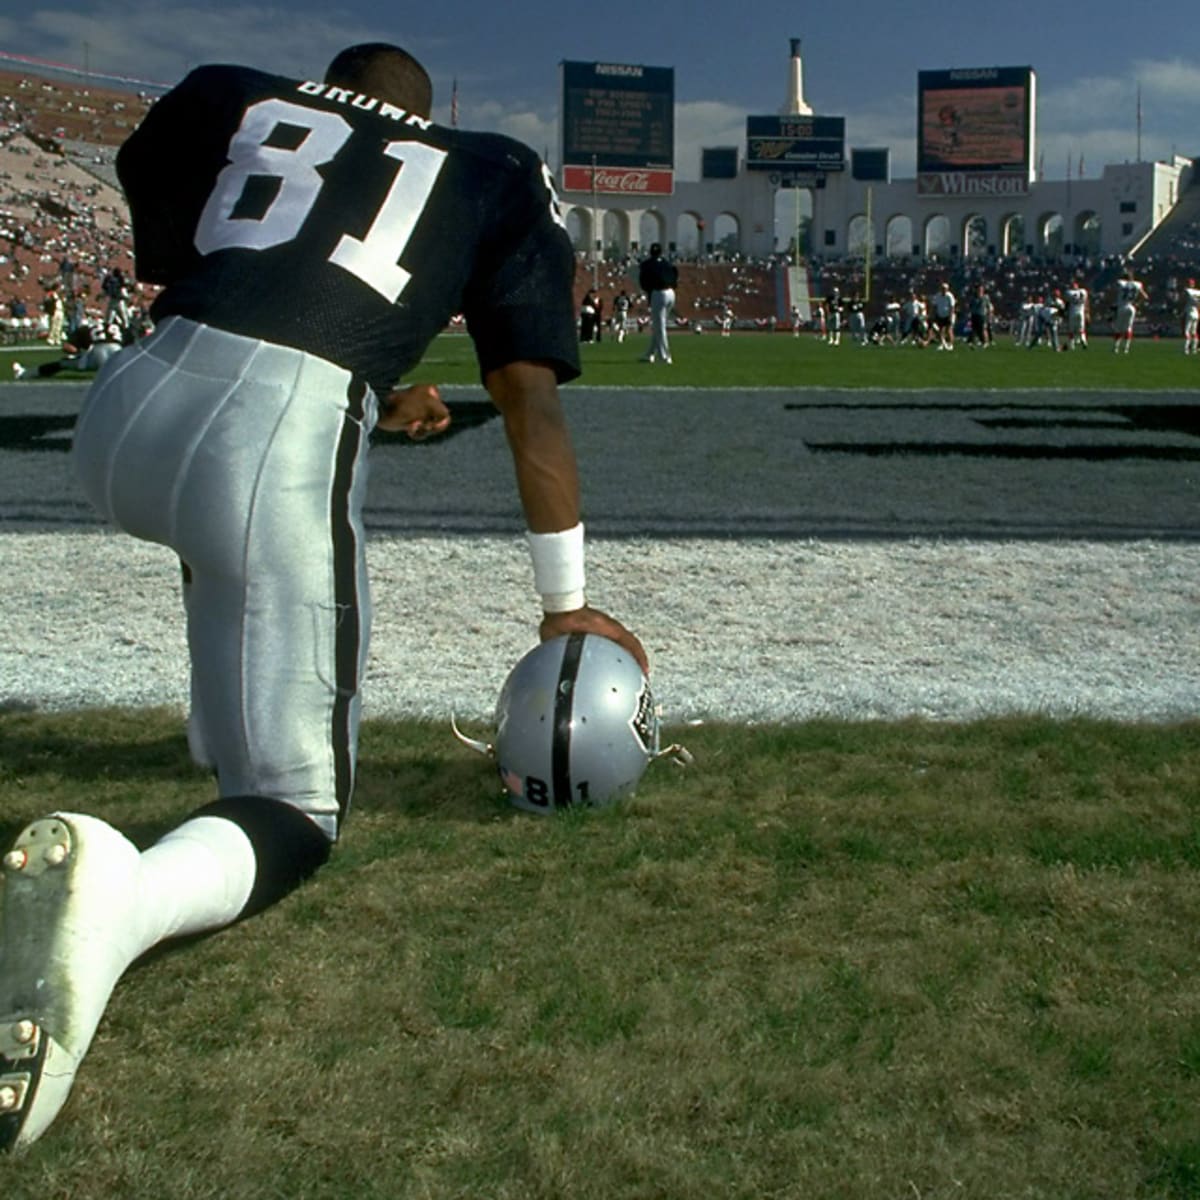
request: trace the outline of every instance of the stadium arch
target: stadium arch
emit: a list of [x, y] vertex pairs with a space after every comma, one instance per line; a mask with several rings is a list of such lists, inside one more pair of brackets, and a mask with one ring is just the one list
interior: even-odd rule
[[589, 251], [593, 248], [594, 231], [596, 227], [595, 213], [589, 208], [579, 205], [565, 207], [564, 220], [568, 235], [577, 252]]
[[958, 245], [964, 261], [972, 261], [985, 258], [988, 254], [988, 222], [982, 214], [975, 212], [966, 215], [962, 220]]
[[674, 226], [674, 236], [673, 241], [676, 253], [684, 256], [693, 257], [699, 256], [703, 250], [704, 236], [708, 228], [701, 213], [691, 209], [686, 209], [676, 215]]
[[666, 217], [658, 209], [649, 209], [639, 213], [638, 230], [639, 235], [636, 249], [646, 250], [656, 242], [664, 246], [668, 244]]
[[736, 213], [725, 211], [718, 213], [713, 223], [711, 235], [705, 247], [708, 252], [715, 252], [729, 257], [742, 252], [742, 224]]
[[927, 258], [944, 258], [949, 256], [950, 248], [953, 243], [950, 220], [945, 213], [937, 212], [927, 216], [923, 224], [921, 244], [923, 248], [921, 253]]
[[[835, 258], [853, 217], [866, 211], [869, 188], [873, 212], [887, 212], [889, 225], [903, 215], [912, 220], [914, 256], [945, 255], [941, 241], [967, 246], [966, 235], [959, 241], [957, 232], [976, 214], [986, 222], [987, 242], [1001, 256], [1068, 256], [1082, 248], [1091, 258], [1134, 252], [1166, 216], [1197, 176], [1192, 159], [1176, 155], [1167, 161], [1146, 161], [1104, 165], [1099, 177], [1058, 180], [1035, 179], [1015, 181], [1011, 188], [989, 188], [987, 179], [974, 183], [968, 173], [948, 177], [928, 176], [884, 182], [855, 179], [850, 171], [827, 173], [823, 186], [813, 189], [812, 244], [820, 252]], [[940, 236], [938, 217], [948, 218], [955, 233]]]
[[914, 242], [914, 229], [912, 217], [905, 213], [894, 213], [887, 218], [885, 225], [885, 234], [884, 253], [888, 259], [906, 259], [920, 254], [920, 246]]
[[1043, 256], [1054, 257], [1063, 253], [1065, 242], [1065, 224], [1061, 212], [1052, 210], [1042, 212], [1038, 215], [1033, 233], [1034, 253]]
[[602, 234], [603, 252], [606, 257], [615, 258], [623, 257], [629, 253], [631, 244], [631, 224], [629, 214], [620, 210], [609, 210], [605, 212], [603, 217]]
[[999, 233], [998, 250], [1000, 255], [1005, 257], [1023, 252], [1025, 244], [1025, 224], [1024, 217], [1021, 213], [1013, 212], [1007, 212], [1001, 215], [997, 228]]
[[1084, 257], [1098, 257], [1103, 239], [1102, 223], [1099, 214], [1090, 209], [1073, 214], [1071, 225], [1071, 245], [1067, 252]]

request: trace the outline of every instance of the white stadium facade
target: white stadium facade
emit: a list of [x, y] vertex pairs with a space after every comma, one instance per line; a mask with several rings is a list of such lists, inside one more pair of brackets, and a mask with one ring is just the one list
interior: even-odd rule
[[[751, 169], [748, 146], [718, 148], [737, 160], [731, 177], [683, 181], [642, 160], [619, 166], [594, 165], [572, 176], [564, 165], [562, 199], [568, 228], [579, 251], [635, 253], [655, 240], [685, 255], [721, 250], [759, 259], [788, 249], [793, 231], [778, 228], [779, 189], [796, 185], [807, 190], [811, 220], [804, 249], [813, 258], [867, 257], [879, 260], [937, 256], [944, 261], [1012, 255], [1101, 257], [1134, 253], [1171, 211], [1192, 181], [1193, 163], [1190, 158], [1105, 165], [1099, 178], [1043, 181], [1034, 168], [1035, 90], [1030, 69], [986, 69], [928, 74], [968, 76], [978, 91], [989, 92], [987, 76], [1014, 70], [1028, 70], [1026, 136], [1008, 170], [922, 169], [911, 179], [857, 178], [852, 162], [860, 151], [847, 147], [843, 167], [832, 170]], [[793, 38], [788, 102], [782, 115], [819, 121], [804, 100], [799, 41]], [[571, 115], [564, 111], [564, 164], [571, 162]], [[655, 176], [670, 175], [671, 188], [654, 195]], [[564, 110], [572, 104], [570, 88], [564, 89]], [[597, 65], [599, 70], [643, 70]]]

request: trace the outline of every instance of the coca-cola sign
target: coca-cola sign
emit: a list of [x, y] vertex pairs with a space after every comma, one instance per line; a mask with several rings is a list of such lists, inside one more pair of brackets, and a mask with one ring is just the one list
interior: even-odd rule
[[667, 169], [598, 166], [594, 168], [595, 180], [593, 185], [593, 168], [589, 166], [578, 166], [566, 165], [563, 169], [563, 192], [594, 192], [609, 195], [637, 195], [658, 196], [673, 194], [674, 171]]

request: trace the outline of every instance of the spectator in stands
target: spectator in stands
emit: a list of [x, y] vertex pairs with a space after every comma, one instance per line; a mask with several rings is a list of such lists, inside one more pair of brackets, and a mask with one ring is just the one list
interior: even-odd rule
[[639, 285], [648, 296], [651, 322], [651, 345], [648, 353], [643, 361], [672, 363], [668, 334], [668, 322], [675, 303], [675, 290], [678, 280], [678, 268], [664, 257], [661, 243], [651, 244], [649, 256], [641, 262], [639, 270]]

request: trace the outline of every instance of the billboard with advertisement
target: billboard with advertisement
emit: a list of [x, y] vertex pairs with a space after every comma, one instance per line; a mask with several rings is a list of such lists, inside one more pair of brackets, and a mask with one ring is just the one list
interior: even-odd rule
[[850, 154], [852, 179], [861, 181], [891, 183], [891, 153], [888, 147], [870, 147], [868, 148], [852, 148]]
[[701, 179], [736, 179], [738, 172], [738, 146], [723, 146], [721, 147], [703, 147], [701, 153]]
[[[636, 190], [668, 195], [673, 189], [674, 157], [674, 69], [630, 64], [564, 61], [561, 65], [562, 86], [561, 131], [564, 190], [592, 190], [592, 166], [596, 167], [596, 190]], [[645, 174], [644, 180], [624, 178], [628, 172]]]
[[924, 194], [998, 195], [1026, 193], [1033, 174], [1036, 109], [1036, 78], [1032, 67], [989, 67], [918, 72], [918, 137], [917, 156], [918, 192]]
[[747, 145], [745, 165], [748, 169], [778, 173], [836, 172], [845, 170], [845, 117], [786, 115], [782, 116], [747, 116]]

